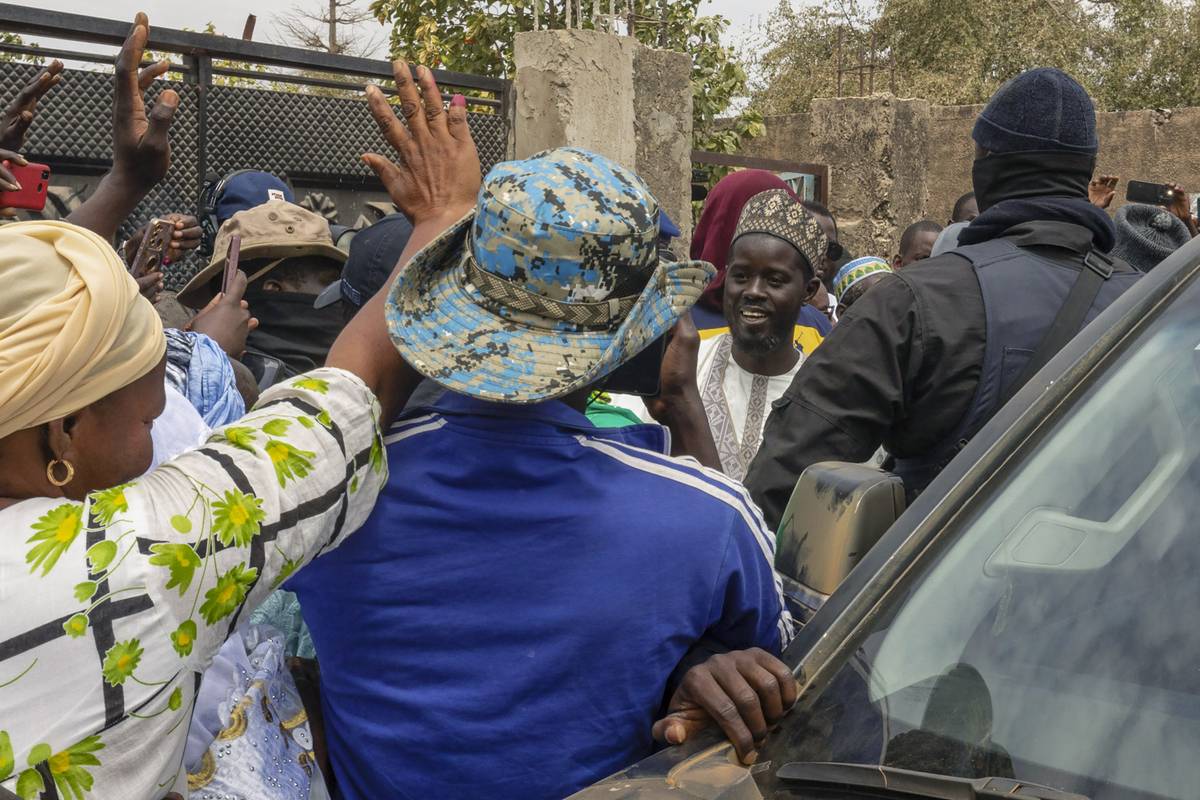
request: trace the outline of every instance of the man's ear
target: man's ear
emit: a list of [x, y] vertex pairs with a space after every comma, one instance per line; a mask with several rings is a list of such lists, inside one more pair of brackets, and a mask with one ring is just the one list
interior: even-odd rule
[[893, 271], [901, 270], [901, 264], [903, 259], [901, 254], [895, 254], [892, 260], [892, 267]]
[[804, 304], [808, 304], [813, 299], [820, 289], [822, 285], [821, 278], [814, 277], [810, 279], [805, 288]]

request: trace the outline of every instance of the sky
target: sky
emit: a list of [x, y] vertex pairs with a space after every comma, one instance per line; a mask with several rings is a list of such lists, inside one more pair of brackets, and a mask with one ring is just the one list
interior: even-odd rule
[[[274, 15], [288, 12], [296, 6], [308, 7], [324, 5], [320, 0], [205, 0], [201, 2], [181, 2], [177, 0], [106, 0], [102, 4], [92, 0], [36, 0], [37, 7], [131, 21], [137, 10], [146, 11], [152, 24], [172, 28], [202, 29], [210, 20], [223, 35], [240, 36], [248, 13], [257, 14], [255, 39], [259, 41], [280, 42], [273, 20]], [[703, 14], [721, 14], [732, 21], [727, 37], [733, 43], [758, 21], [764, 19], [778, 6], [778, 0], [709, 0], [703, 7]], [[29, 0], [15, 0], [24, 5]], [[363, 0], [361, 6], [368, 6], [367, 0]]]

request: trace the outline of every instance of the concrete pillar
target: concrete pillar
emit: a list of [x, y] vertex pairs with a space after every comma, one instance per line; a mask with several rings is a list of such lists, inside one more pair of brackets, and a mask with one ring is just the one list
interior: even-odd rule
[[559, 146], [578, 146], [601, 154], [636, 172], [647, 182], [663, 209], [680, 225], [684, 238], [681, 254], [690, 240], [690, 160], [692, 125], [691, 62], [687, 55], [645, 47], [632, 38], [588, 30], [549, 30], [516, 34], [514, 50], [516, 69], [513, 85], [512, 151], [515, 158], [526, 158], [538, 152]]
[[885, 95], [862, 98], [814, 98], [809, 116], [811, 159], [831, 165], [830, 205], [838, 220], [840, 237], [855, 256], [875, 255], [887, 258], [894, 254], [902, 228], [924, 217], [928, 201], [927, 170], [929, 147], [930, 108], [927, 100], [904, 100]]

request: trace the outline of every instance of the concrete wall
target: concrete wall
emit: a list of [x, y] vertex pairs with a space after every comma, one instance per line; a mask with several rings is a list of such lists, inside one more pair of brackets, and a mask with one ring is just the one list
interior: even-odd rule
[[512, 153], [519, 159], [553, 147], [572, 145], [598, 152], [637, 172], [647, 183], [664, 210], [679, 224], [684, 237], [678, 252], [686, 252], [691, 233], [690, 186], [692, 118], [691, 63], [687, 55], [645, 47], [629, 37], [584, 30], [553, 30], [517, 34], [515, 45], [516, 72], [513, 87]]
[[[744, 145], [742, 155], [831, 165], [831, 206], [843, 228], [843, 239], [855, 254], [892, 255], [904, 226], [925, 217], [945, 225], [955, 200], [970, 189], [973, 146], [970, 133], [981, 106], [930, 106], [926, 101], [897, 99], [885, 94], [867, 98], [816, 99], [810, 113], [767, 118], [767, 134]], [[1125, 181], [1178, 182], [1193, 194], [1200, 190], [1200, 108], [1181, 109], [1099, 113], [1097, 120], [1101, 148], [1096, 172], [1119, 175], [1122, 181], [1112, 211], [1123, 204]]]
[[920, 217], [929, 201], [923, 174], [929, 157], [931, 113], [928, 102], [883, 96], [864, 98], [817, 98], [808, 113], [767, 118], [767, 134], [745, 144], [740, 154], [788, 161], [822, 163], [830, 165], [830, 205], [838, 220], [840, 239], [857, 255], [890, 256], [894, 248], [895, 230]]

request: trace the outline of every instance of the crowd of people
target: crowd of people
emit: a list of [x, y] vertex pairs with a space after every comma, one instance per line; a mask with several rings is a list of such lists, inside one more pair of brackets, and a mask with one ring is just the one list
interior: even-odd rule
[[[670, 745], [719, 728], [745, 764], [797, 699], [798, 683], [780, 657], [796, 631], [774, 569], [775, 529], [800, 473], [821, 460], [880, 463], [918, 494], [1014, 392], [1086, 322], [1197, 232], [1183, 188], [1173, 186], [1171, 206], [1127, 205], [1108, 215], [1117, 179], [1094, 175], [1099, 144], [1091, 98], [1065, 72], [1035, 68], [1004, 84], [975, 121], [973, 190], [955, 201], [946, 226], [924, 219], [905, 228], [892, 255], [851, 254], [841, 242], [835, 214], [766, 171], [735, 171], [711, 189], [685, 259], [672, 250], [678, 231], [639, 176], [601, 155], [568, 146], [481, 172], [461, 95], [444, 104], [430, 70], [394, 65], [401, 121], [379, 87], [366, 87], [367, 104], [394, 156], [364, 154], [399, 212], [349, 231], [298, 205], [286, 179], [247, 167], [210, 184], [199, 207], [167, 216], [172, 229], [161, 269], [130, 273], [148, 231], [117, 242], [117, 231], [167, 171], [178, 96], [168, 88], [149, 109], [141, 96], [168, 65], [139, 68], [150, 30], [140, 14], [116, 60], [112, 169], [69, 219], [0, 225], [0, 524], [0, 798], [561, 798]], [[11, 102], [0, 121], [0, 161], [23, 166], [24, 136], [63, 75], [55, 61]], [[209, 259], [178, 293], [163, 292], [164, 271], [193, 251]], [[648, 392], [625, 375], [643, 353], [654, 354]], [[19, 189], [7, 166], [0, 166], [0, 185]]]

